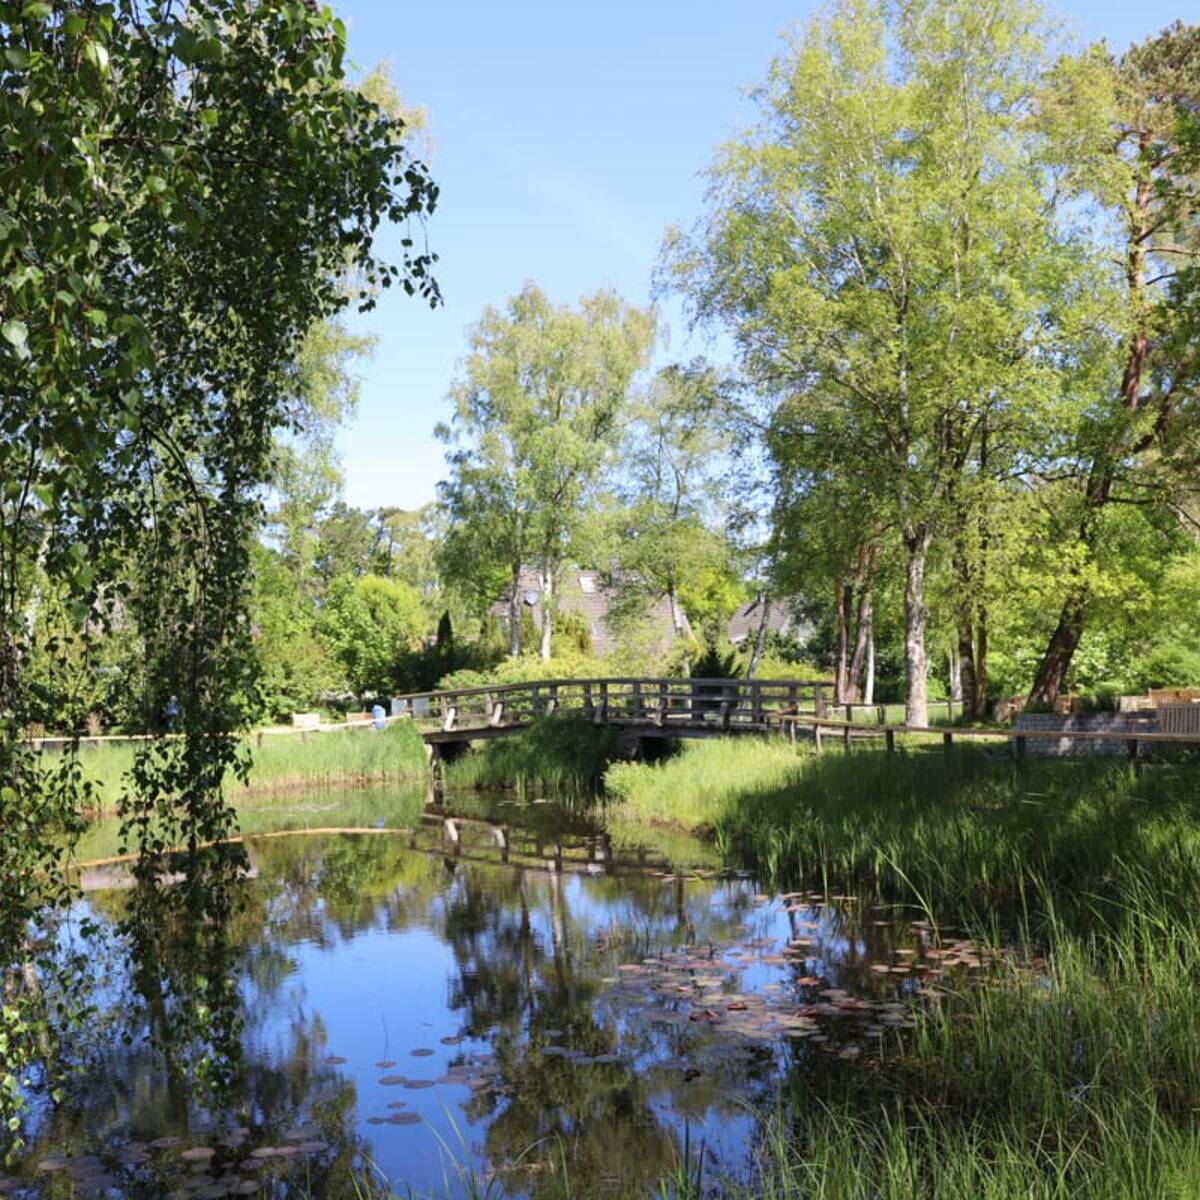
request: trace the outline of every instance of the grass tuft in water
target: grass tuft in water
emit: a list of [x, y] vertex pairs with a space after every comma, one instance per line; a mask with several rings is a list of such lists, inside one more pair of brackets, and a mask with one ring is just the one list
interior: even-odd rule
[[460, 758], [445, 764], [445, 783], [449, 789], [511, 789], [521, 795], [544, 794], [571, 800], [584, 799], [594, 795], [607, 767], [617, 756], [620, 746], [619, 735], [610, 728], [572, 717], [551, 717], [537, 720], [519, 734], [483, 742]]

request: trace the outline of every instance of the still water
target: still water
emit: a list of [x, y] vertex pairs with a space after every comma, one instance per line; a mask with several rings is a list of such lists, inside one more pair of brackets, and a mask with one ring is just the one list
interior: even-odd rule
[[[35, 1095], [23, 1163], [0, 1180], [0, 1193], [91, 1196], [352, 1195], [355, 1175], [366, 1171], [403, 1193], [540, 1195], [650, 1191], [686, 1158], [702, 1160], [705, 1177], [746, 1173], [765, 1117], [799, 1075], [858, 1068], [896, 1050], [914, 1004], [946, 972], [979, 965], [967, 944], [937, 944], [915, 913], [861, 911], [853, 897], [762, 894], [752, 879], [715, 873], [708, 849], [676, 838], [667, 846], [630, 843], [592, 820], [490, 797], [431, 807], [424, 796], [376, 793], [347, 799], [364, 834], [301, 832], [346, 826], [347, 813], [336, 798], [285, 802], [249, 825], [293, 828], [294, 835], [248, 839], [248, 872], [222, 922], [219, 963], [197, 966], [192, 950], [212, 940], [214, 917], [160, 931], [153, 963], [118, 930], [133, 895], [121, 864], [90, 870], [66, 940], [84, 949], [94, 1004], [58, 1105]], [[207, 987], [214, 972], [235, 983], [217, 1017], [201, 1004], [186, 1022], [175, 1015], [186, 987]]]

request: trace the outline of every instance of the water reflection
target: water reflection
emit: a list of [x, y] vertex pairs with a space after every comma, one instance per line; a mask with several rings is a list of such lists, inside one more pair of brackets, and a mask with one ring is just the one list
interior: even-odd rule
[[515, 1195], [653, 1188], [678, 1162], [685, 1139], [736, 1172], [754, 1141], [757, 1114], [769, 1107], [788, 1071], [825, 1069], [849, 1052], [871, 1055], [905, 1021], [903, 998], [928, 972], [920, 928], [857, 915], [851, 902], [758, 896], [748, 880], [608, 873], [589, 827], [559, 826], [539, 814], [536, 836], [565, 848], [568, 870], [481, 863], [488, 838], [444, 841], [441, 810], [406, 834], [300, 836], [247, 841], [244, 862], [251, 878], [234, 881], [240, 850], [195, 861], [190, 882], [166, 888], [96, 888], [81, 905], [100, 925], [90, 942], [94, 961], [105, 965], [95, 993], [96, 1019], [62, 1103], [34, 1105], [22, 1185], [129, 1196], [253, 1194], [353, 1195], [353, 1172], [372, 1162], [397, 1186], [440, 1195], [456, 1179], [448, 1160]]

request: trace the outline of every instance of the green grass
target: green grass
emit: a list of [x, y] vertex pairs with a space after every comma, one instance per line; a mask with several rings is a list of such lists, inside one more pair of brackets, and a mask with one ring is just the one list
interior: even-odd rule
[[1200, 859], [1200, 770], [1186, 764], [1159, 764], [1135, 774], [1124, 760], [1098, 758], [1070, 760], [1033, 759], [1018, 765], [987, 747], [964, 747], [946, 755], [940, 748], [889, 755], [880, 749], [832, 750], [821, 756], [775, 743], [733, 739], [686, 744], [680, 757], [657, 765], [615, 764], [605, 780], [622, 817], [711, 831], [729, 862], [754, 869], [780, 887], [811, 881], [925, 902], [942, 911], [960, 912], [982, 904], [1012, 908], [1043, 884], [1060, 898], [1111, 891], [1111, 882], [1136, 870], [1176, 882], [1194, 879]]
[[[412, 780], [428, 774], [428, 763], [420, 734], [409, 721], [395, 721], [378, 733], [371, 727], [308, 733], [303, 739], [299, 734], [263, 735], [261, 747], [251, 742], [252, 765], [248, 785], [230, 780], [230, 793], [236, 798], [248, 794], [374, 782]], [[115, 810], [123, 778], [134, 760], [135, 744], [112, 741], [98, 746], [80, 745], [79, 754], [83, 774], [95, 782], [102, 812]]]
[[549, 717], [533, 722], [529, 728], [518, 734], [479, 743], [459, 759], [445, 763], [444, 778], [447, 789], [513, 790], [522, 795], [551, 795], [561, 799], [584, 799], [594, 793], [608, 766], [619, 752], [619, 736], [611, 729], [576, 717]]
[[610, 802], [609, 816], [626, 822], [675, 826], [689, 830], [707, 830], [744, 795], [761, 789], [787, 787], [798, 777], [803, 765], [802, 755], [780, 738], [735, 737], [707, 740], [683, 740], [676, 756], [654, 763], [614, 763], [604, 776], [605, 789]]
[[[724, 1194], [861, 1200], [917, 1196], [955, 1198], [1192, 1197], [1200, 1188], [1200, 768], [1156, 763], [1135, 774], [1125, 762], [1104, 759], [1013, 763], [977, 747], [954, 752], [796, 754], [790, 762], [778, 751], [734, 743], [701, 743], [661, 767], [617, 766], [609, 774], [623, 816], [709, 829], [727, 864], [751, 867], [777, 886], [813, 885], [904, 902], [936, 923], [954, 924], [995, 949], [997, 963], [977, 986], [953, 983], [922, 998], [916, 1030], [865, 1069], [802, 1076], [793, 1081], [786, 1121], [769, 1126], [753, 1183], [702, 1182]], [[701, 1189], [684, 1167], [663, 1189], [673, 1195], [699, 1195]]]

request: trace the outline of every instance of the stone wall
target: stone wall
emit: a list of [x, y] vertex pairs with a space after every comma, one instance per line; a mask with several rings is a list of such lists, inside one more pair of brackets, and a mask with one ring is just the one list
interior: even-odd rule
[[[1113, 733], [1113, 738], [1078, 740], [1071, 739], [1031, 738], [1026, 740], [1024, 753], [1029, 756], [1060, 756], [1103, 754], [1108, 755], [1127, 755], [1129, 733], [1152, 732], [1155, 724], [1144, 719], [1138, 720], [1128, 713], [1060, 714], [1035, 714], [1021, 713], [1015, 718], [1012, 728], [1015, 735], [1024, 731], [1056, 731], [1102, 733]], [[1146, 753], [1147, 745], [1141, 745], [1139, 753]]]

